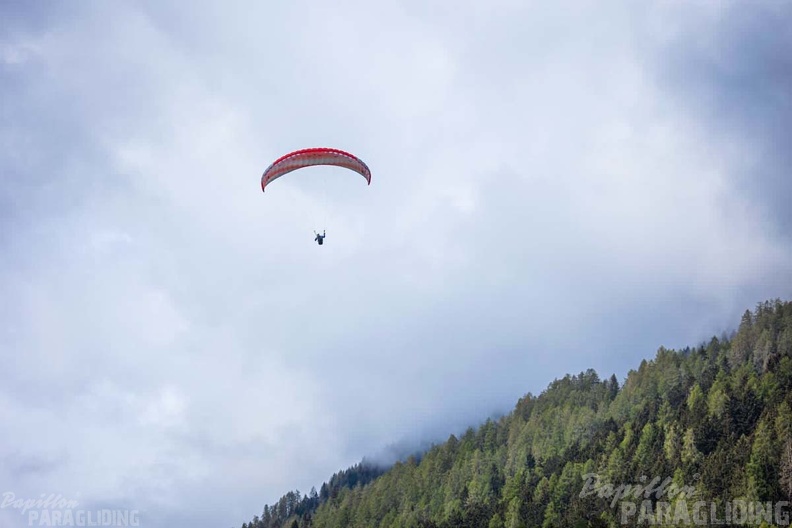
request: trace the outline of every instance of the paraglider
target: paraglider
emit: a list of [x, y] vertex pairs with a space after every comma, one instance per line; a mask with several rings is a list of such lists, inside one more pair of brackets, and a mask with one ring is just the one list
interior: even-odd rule
[[[340, 167], [356, 172], [365, 178], [369, 186], [371, 182], [371, 172], [367, 165], [359, 158], [342, 150], [330, 148], [309, 148], [292, 152], [277, 159], [265, 170], [261, 178], [262, 193], [272, 181], [293, 171], [311, 166], [324, 165]], [[315, 240], [319, 245], [323, 245], [325, 236], [324, 229], [321, 235], [315, 231]]]
[[263, 193], [267, 185], [276, 179], [295, 170], [311, 166], [322, 165], [336, 166], [349, 169], [358, 173], [364, 177], [370, 186], [371, 173], [367, 165], [361, 160], [348, 152], [331, 148], [310, 148], [292, 152], [276, 159], [264, 172], [260, 181]]

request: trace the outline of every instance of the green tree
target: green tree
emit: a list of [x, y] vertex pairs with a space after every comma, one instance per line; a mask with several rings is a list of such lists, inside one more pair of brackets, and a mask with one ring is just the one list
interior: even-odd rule
[[738, 331], [731, 343], [731, 351], [729, 359], [732, 368], [738, 367], [747, 361], [751, 356], [756, 338], [754, 328], [754, 315], [747, 309], [743, 315]]
[[505, 528], [525, 528], [526, 526], [522, 518], [521, 511], [521, 499], [518, 497], [514, 497], [509, 501], [506, 512], [505, 521]]
[[688, 428], [683, 435], [682, 446], [682, 455], [681, 457], [683, 462], [691, 467], [700, 463], [702, 456], [696, 447], [694, 433], [692, 428]]
[[748, 478], [749, 493], [757, 500], [771, 500], [775, 498], [773, 492], [775, 491], [778, 480], [777, 465], [779, 460], [776, 454], [772, 431], [766, 420], [760, 420], [754, 438], [750, 458], [746, 470]]
[[504, 523], [503, 518], [499, 515], [501, 514], [495, 513], [491, 518], [488, 524], [488, 528], [504, 528]]
[[676, 424], [672, 423], [666, 427], [663, 449], [666, 460], [670, 462], [676, 462], [679, 458], [682, 445], [682, 440], [680, 436], [678, 428]]
[[707, 413], [707, 407], [703, 392], [698, 383], [695, 383], [692, 388], [687, 399], [687, 407], [690, 413], [690, 419], [691, 423], [695, 423], [704, 419]]
[[784, 442], [781, 453], [781, 459], [779, 469], [779, 485], [786, 500], [792, 501], [792, 438], [789, 438]]
[[707, 399], [707, 405], [708, 415], [715, 418], [721, 418], [724, 412], [727, 410], [729, 399], [727, 391], [728, 388], [723, 380], [717, 379], [710, 389]]

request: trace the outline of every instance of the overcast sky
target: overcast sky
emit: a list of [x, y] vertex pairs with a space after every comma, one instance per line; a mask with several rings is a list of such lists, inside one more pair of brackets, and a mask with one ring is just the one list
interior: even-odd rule
[[[757, 2], [350, 1], [296, 2], [2, 2], [0, 9], [0, 492], [27, 499], [55, 492], [88, 508], [138, 509], [142, 526], [237, 527], [292, 488], [306, 492], [336, 471], [398, 443], [439, 440], [511, 407], [526, 392], [540, 393], [554, 378], [592, 368], [621, 379], [660, 346], [683, 348], [735, 328], [743, 311], [766, 299], [792, 297], [792, 31], [792, 2]], [[326, 145], [354, 152], [372, 168], [372, 184], [341, 168], [313, 168], [279, 179], [261, 193], [259, 175], [275, 158], [293, 149]], [[28, 516], [9, 506], [0, 509], [2, 525], [28, 526]], [[323, 247], [312, 242], [314, 229], [328, 230]]]

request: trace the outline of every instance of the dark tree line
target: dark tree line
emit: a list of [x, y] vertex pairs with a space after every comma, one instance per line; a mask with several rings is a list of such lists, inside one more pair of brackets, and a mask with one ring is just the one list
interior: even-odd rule
[[273, 505], [265, 505], [261, 516], [255, 516], [250, 522], [242, 524], [242, 528], [298, 528], [302, 526], [311, 526], [312, 517], [314, 513], [321, 504], [338, 497], [341, 490], [364, 486], [383, 474], [384, 468], [364, 460], [360, 463], [334, 474], [329, 481], [322, 484], [319, 492], [314, 488], [305, 496], [298, 490], [288, 492]]

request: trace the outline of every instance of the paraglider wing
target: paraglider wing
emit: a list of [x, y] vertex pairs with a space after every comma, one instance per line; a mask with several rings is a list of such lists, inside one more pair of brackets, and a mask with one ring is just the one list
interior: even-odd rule
[[292, 152], [281, 157], [274, 162], [264, 171], [261, 181], [262, 191], [274, 180], [292, 171], [306, 167], [318, 165], [325, 165], [336, 166], [352, 170], [362, 175], [370, 185], [371, 173], [367, 165], [361, 160], [348, 152], [331, 148], [310, 148]]

